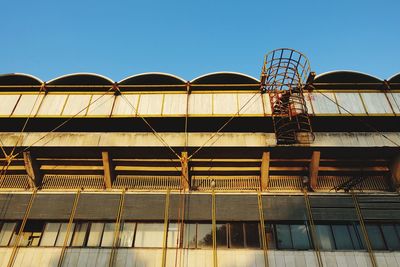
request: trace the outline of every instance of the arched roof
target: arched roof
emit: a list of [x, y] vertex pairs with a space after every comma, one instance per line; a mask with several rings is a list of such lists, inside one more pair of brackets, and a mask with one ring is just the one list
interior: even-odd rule
[[334, 70], [336, 71], [331, 71], [320, 74], [315, 77], [314, 82], [327, 83], [380, 83], [383, 81], [377, 77], [364, 73], [355, 71], [345, 70]]
[[121, 80], [118, 84], [120, 89], [126, 91], [149, 90], [164, 90], [162, 91], [173, 90], [186, 91], [186, 86], [187, 82], [183, 79], [177, 76], [171, 74], [158, 72], [150, 72], [146, 73], [143, 73], [130, 76]]
[[0, 84], [3, 85], [40, 85], [44, 82], [43, 81], [37, 77], [29, 74], [21, 73], [11, 73], [7, 74], [1, 74], [0, 77]]
[[400, 72], [397, 73], [388, 78], [388, 82], [391, 83], [400, 83]]
[[195, 78], [190, 82], [193, 89], [198, 90], [226, 90], [233, 89], [237, 90], [239, 89], [248, 90], [259, 89], [260, 81], [253, 77], [242, 73], [234, 72], [230, 72], [225, 71], [221, 72], [215, 72], [206, 74]]
[[379, 89], [383, 82], [380, 78], [367, 74], [361, 72], [345, 70], [337, 70], [323, 73], [316, 76], [314, 80], [314, 84], [317, 88], [322, 89]]
[[72, 91], [80, 91], [88, 89], [92, 91], [107, 91], [115, 82], [109, 78], [105, 76], [93, 73], [72, 73], [55, 78], [47, 82], [46, 86], [48, 90], [53, 91], [65, 90]]

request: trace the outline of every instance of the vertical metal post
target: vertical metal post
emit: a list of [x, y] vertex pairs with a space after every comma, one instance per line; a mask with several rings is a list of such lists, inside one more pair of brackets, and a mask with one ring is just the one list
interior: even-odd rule
[[216, 237], [217, 239], [216, 222], [216, 203], [215, 192], [213, 188], [212, 193], [212, 231], [213, 249], [213, 266], [216, 267], [218, 266], [217, 251], [217, 244]]
[[260, 228], [262, 240], [262, 247], [264, 255], [264, 266], [267, 267], [269, 266], [268, 253], [268, 245], [265, 230], [265, 223], [264, 212], [263, 208], [262, 197], [261, 192], [258, 192], [257, 199], [258, 197], [258, 204], [260, 223]]
[[123, 213], [124, 204], [125, 200], [125, 194], [126, 190], [124, 189], [121, 194], [119, 205], [119, 207], [117, 215], [115, 228], [114, 233], [114, 238], [109, 261], [109, 267], [114, 266], [115, 257], [116, 249], [118, 245], [119, 236], [121, 225], [121, 221]]
[[58, 267], [60, 267], [62, 266], [65, 255], [66, 249], [69, 244], [68, 243], [69, 238], [71, 231], [72, 224], [75, 216], [76, 211], [80, 196], [81, 192], [81, 190], [78, 190], [75, 196], [69, 220], [66, 231], [66, 235], [64, 240], [62, 249], [58, 263]]
[[[170, 189], [167, 190], [167, 191], [165, 203], [164, 218], [164, 231], [163, 242], [162, 261], [162, 265], [160, 266], [164, 267], [166, 266], [167, 248], [168, 229], [169, 219], [169, 212], [170, 194]], [[178, 243], [177, 246], [180, 246], [180, 243]]]
[[319, 243], [317, 238], [315, 226], [313, 217], [310, 203], [309, 198], [309, 197], [306, 190], [304, 190], [304, 196], [307, 213], [308, 220], [310, 227], [310, 232], [316, 255], [317, 258], [318, 266], [322, 267], [323, 265], [320, 249], [319, 247]]
[[7, 266], [8, 267], [12, 267], [13, 265], [18, 251], [20, 240], [28, 218], [34, 201], [37, 191], [35, 188], [28, 203], [27, 208], [25, 212], [24, 216], [19, 229], [18, 234], [13, 245], [13, 249], [9, 260]]
[[371, 263], [373, 267], [377, 267], [376, 259], [375, 258], [372, 247], [370, 242], [364, 221], [361, 211], [358, 201], [357, 197], [353, 190], [351, 190], [351, 193], [356, 211], [357, 216], [360, 224], [360, 226], [363, 236], [367, 249], [371, 262]]

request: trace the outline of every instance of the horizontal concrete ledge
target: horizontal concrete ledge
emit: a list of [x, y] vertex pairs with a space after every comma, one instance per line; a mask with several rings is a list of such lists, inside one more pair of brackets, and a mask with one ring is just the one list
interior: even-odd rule
[[[159, 138], [160, 137], [169, 145], [173, 147], [185, 147], [186, 133], [160, 133], [157, 135], [150, 133], [121, 133], [115, 132], [111, 133], [101, 132], [92, 133], [80, 132], [59, 132], [55, 133], [35, 132], [21, 134], [16, 132], [1, 132], [0, 139], [5, 147], [12, 147], [18, 142], [17, 146], [24, 147], [30, 146], [35, 147], [161, 147], [163, 145]], [[302, 145], [297, 144], [289, 146], [331, 147], [397, 147], [400, 142], [400, 133], [384, 133], [358, 132], [350, 133], [337, 132], [333, 133], [315, 133], [315, 140], [312, 144]], [[277, 147], [274, 133], [221, 133], [217, 134], [211, 133], [187, 133], [188, 147], [197, 147], [201, 146], [210, 147]]]

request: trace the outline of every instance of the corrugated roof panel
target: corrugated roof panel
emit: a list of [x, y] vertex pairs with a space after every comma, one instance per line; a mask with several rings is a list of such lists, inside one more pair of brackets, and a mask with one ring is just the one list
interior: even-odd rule
[[161, 116], [163, 100], [164, 95], [162, 94], [142, 94], [140, 97], [139, 101], [138, 114], [139, 114], [143, 116], [152, 115], [156, 115]]
[[371, 114], [393, 114], [393, 112], [387, 99], [384, 93], [361, 93], [361, 95], [368, 113]]
[[164, 97], [163, 111], [163, 115], [185, 115], [187, 111], [187, 94], [165, 94]]
[[93, 95], [91, 99], [91, 103], [88, 110], [87, 115], [90, 116], [110, 116], [115, 98], [113, 94], [109, 94], [105, 95], [101, 95]]
[[28, 95], [22, 95], [12, 115], [13, 116], [30, 116], [28, 115], [34, 116], [37, 112], [40, 106], [42, 99], [43, 101], [44, 94], [39, 94], [41, 95], [35, 94], [30, 94]]
[[324, 95], [323, 95], [319, 93], [310, 93], [309, 95], [309, 99], [310, 97], [314, 112], [316, 115], [321, 114], [339, 114], [339, 110], [337, 104], [333, 93], [324, 93]]
[[262, 96], [259, 92], [255, 93], [253, 93], [247, 94], [249, 93], [244, 94], [240, 93], [238, 95], [238, 104], [240, 112], [239, 114], [247, 115], [251, 115], [262, 116], [264, 115]]
[[9, 117], [13, 111], [15, 106], [18, 101], [18, 100], [20, 97], [19, 93], [18, 95], [0, 95], [0, 103], [2, 103], [0, 106], [0, 116], [2, 116]]
[[213, 114], [216, 115], [223, 115], [230, 114], [228, 115], [234, 114], [238, 112], [238, 107], [237, 94], [231, 93], [227, 94], [213, 94]]
[[78, 114], [78, 116], [85, 116], [87, 110], [87, 106], [88, 106], [90, 101], [91, 95], [84, 94], [80, 94], [76, 95], [75, 94], [71, 94], [68, 98], [63, 111], [62, 114], [64, 116], [73, 116]]
[[67, 99], [68, 95], [58, 95], [47, 94], [44, 98], [42, 103], [38, 111], [37, 115], [40, 116], [57, 116], [61, 115], [61, 113]]
[[115, 100], [112, 116], [135, 116], [137, 112], [138, 105], [139, 95], [135, 94], [124, 94], [124, 96], [117, 96]]
[[212, 113], [212, 94], [191, 94], [189, 97], [189, 114], [192, 115], [211, 115]]
[[387, 95], [389, 99], [394, 111], [396, 114], [400, 114], [400, 93], [390, 93]]
[[353, 114], [366, 114], [366, 112], [363, 106], [359, 93], [335, 93], [338, 102], [340, 106], [344, 107], [343, 108], [339, 107], [342, 114], [349, 114], [348, 112], [352, 113]]

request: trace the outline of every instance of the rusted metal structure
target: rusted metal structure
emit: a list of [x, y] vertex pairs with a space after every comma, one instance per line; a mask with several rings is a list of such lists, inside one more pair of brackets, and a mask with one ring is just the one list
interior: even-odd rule
[[314, 137], [304, 96], [303, 91], [305, 87], [306, 81], [310, 73], [310, 64], [306, 56], [296, 50], [285, 48], [270, 51], [265, 57], [264, 63], [261, 76], [261, 92], [269, 94], [274, 129], [276, 134], [277, 142], [281, 144], [304, 143], [309, 143], [313, 141]]

